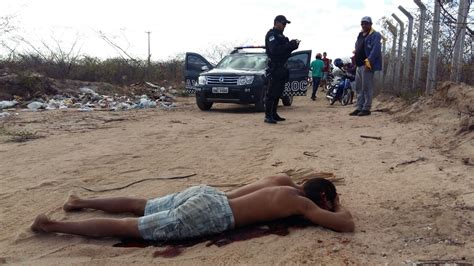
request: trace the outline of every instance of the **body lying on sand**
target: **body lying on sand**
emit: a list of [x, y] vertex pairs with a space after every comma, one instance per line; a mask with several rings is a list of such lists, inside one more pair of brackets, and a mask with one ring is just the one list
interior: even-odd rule
[[218, 233], [251, 224], [279, 219], [291, 216], [302, 216], [316, 225], [320, 225], [341, 232], [354, 232], [354, 223], [350, 212], [341, 206], [335, 186], [328, 180], [321, 178], [308, 179], [303, 185], [295, 184], [288, 175], [278, 175], [264, 178], [227, 193], [222, 192], [212, 187], [204, 185], [192, 187], [180, 192], [150, 200], [138, 198], [121, 197], [94, 199], [81, 198], [74, 194], [70, 195], [63, 207], [64, 211], [77, 211], [83, 209], [94, 209], [112, 213], [131, 213], [139, 217], [121, 218], [97, 218], [75, 221], [54, 221], [43, 214], [37, 216], [31, 227], [34, 232], [63, 233], [94, 237], [129, 237], [160, 241], [182, 239]]

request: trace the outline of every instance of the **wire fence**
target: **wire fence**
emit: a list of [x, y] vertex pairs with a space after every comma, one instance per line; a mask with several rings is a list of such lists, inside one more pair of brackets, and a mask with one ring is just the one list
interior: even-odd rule
[[[400, 19], [396, 14], [392, 14], [393, 20], [389, 18], [384, 19], [383, 62], [383, 71], [377, 75], [377, 83], [383, 91], [399, 95], [408, 94], [421, 94], [432, 95], [438, 82], [443, 81], [463, 82], [470, 85], [474, 85], [474, 59], [473, 32], [470, 27], [472, 20], [469, 13], [472, 0], [465, 0], [453, 1], [457, 6], [457, 19], [452, 14], [455, 6], [451, 5], [451, 13], [446, 8], [441, 0], [426, 1], [433, 9], [432, 13], [421, 0], [413, 0], [418, 7], [417, 12], [409, 12], [403, 6], [399, 6], [399, 10], [405, 15]], [[416, 45], [412, 43], [414, 38], [417, 42]]]

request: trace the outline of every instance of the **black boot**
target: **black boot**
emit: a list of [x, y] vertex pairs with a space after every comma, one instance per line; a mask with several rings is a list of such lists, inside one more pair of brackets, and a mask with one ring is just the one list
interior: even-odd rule
[[273, 111], [272, 115], [274, 119], [274, 120], [279, 121], [285, 121], [286, 119], [282, 117], [279, 116], [277, 112], [277, 108], [279, 101], [279, 99], [276, 99], [273, 103]]
[[265, 117], [264, 121], [265, 123], [276, 124], [277, 122], [274, 118], [272, 114], [273, 114], [273, 100], [268, 100], [268, 98], [265, 102]]

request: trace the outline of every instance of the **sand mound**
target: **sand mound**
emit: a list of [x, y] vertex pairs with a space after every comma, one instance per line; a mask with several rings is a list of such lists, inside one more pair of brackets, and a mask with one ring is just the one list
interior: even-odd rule
[[471, 114], [471, 116], [474, 112], [474, 87], [463, 84], [458, 84], [451, 82], [444, 82], [436, 89], [435, 93], [431, 99], [430, 104], [434, 107], [445, 107], [452, 108], [464, 113]]
[[414, 102], [408, 103], [398, 98], [384, 96], [378, 99], [381, 101], [379, 110], [394, 114], [394, 121], [402, 123], [408, 123], [415, 122], [430, 125], [433, 129], [432, 135], [433, 139], [433, 147], [438, 148], [451, 155], [462, 158], [469, 163], [474, 161], [474, 103], [474, 87], [464, 84], [456, 84], [452, 82], [445, 82], [440, 84], [432, 97], [421, 97]]

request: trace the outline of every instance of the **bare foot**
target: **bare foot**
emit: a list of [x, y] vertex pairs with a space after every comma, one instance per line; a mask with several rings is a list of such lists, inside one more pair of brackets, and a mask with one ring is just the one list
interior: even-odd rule
[[33, 223], [32, 223], [30, 227], [32, 231], [37, 232], [47, 232], [46, 227], [47, 225], [51, 223], [51, 221], [45, 214], [41, 214], [39, 215], [38, 215]]
[[77, 195], [72, 192], [70, 192], [68, 198], [65, 202], [63, 206], [63, 210], [67, 212], [72, 211], [76, 211], [82, 209], [82, 208], [77, 205], [77, 204], [80, 199]]

